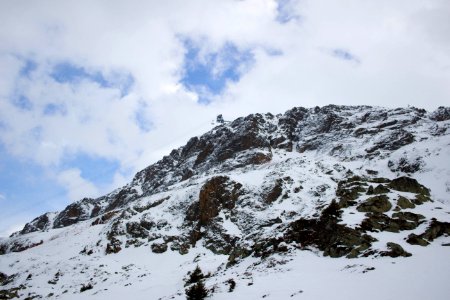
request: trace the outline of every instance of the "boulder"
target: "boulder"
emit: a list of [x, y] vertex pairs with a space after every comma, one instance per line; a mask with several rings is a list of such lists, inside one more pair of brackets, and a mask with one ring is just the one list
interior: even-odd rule
[[159, 253], [157, 254], [163, 253], [167, 251], [168, 247], [166, 243], [154, 243], [151, 245], [151, 249], [153, 253]]
[[392, 207], [388, 197], [385, 195], [378, 195], [380, 196], [376, 196], [369, 198], [358, 206], [357, 209], [360, 212], [364, 212], [383, 213], [389, 211]]
[[397, 205], [402, 209], [411, 209], [415, 208], [415, 206], [411, 201], [404, 197], [400, 196], [399, 197], [397, 201]]
[[389, 251], [384, 251], [380, 252], [381, 256], [387, 256], [395, 258], [396, 257], [408, 257], [412, 256], [412, 254], [404, 250], [401, 246], [397, 244], [392, 242], [388, 242], [387, 245], [387, 249], [388, 247]]
[[400, 177], [391, 181], [388, 186], [393, 189], [398, 191], [414, 193], [419, 194], [421, 194], [425, 196], [430, 196], [429, 189], [422, 185], [418, 183], [415, 179], [408, 177]]

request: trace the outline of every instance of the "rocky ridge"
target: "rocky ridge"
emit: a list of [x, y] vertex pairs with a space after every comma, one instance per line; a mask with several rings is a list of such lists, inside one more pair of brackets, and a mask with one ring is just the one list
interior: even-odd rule
[[[425, 247], [437, 239], [443, 239], [442, 245], [448, 243], [450, 232], [449, 213], [450, 169], [444, 169], [438, 181], [435, 173], [441, 161], [450, 161], [450, 108], [442, 107], [431, 113], [413, 107], [393, 109], [364, 106], [330, 106], [307, 109], [294, 108], [281, 115], [255, 114], [220, 124], [200, 137], [191, 138], [185, 146], [176, 149], [156, 163], [137, 173], [131, 183], [105, 196], [95, 199], [86, 198], [72, 204], [59, 213], [47, 213], [35, 219], [0, 245], [0, 254], [7, 256], [41, 247], [78, 228], [97, 233], [89, 239], [77, 242], [79, 256], [94, 257], [114, 256], [134, 248], [147, 248], [154, 255], [171, 252], [184, 256], [202, 246], [212, 253], [226, 257], [225, 267], [233, 268], [249, 258], [265, 261], [278, 255], [294, 255], [299, 251], [312, 251], [324, 256], [353, 258], [364, 257], [411, 257], [414, 247]], [[17, 272], [2, 279], [5, 290], [15, 294], [27, 289], [38, 295], [40, 288], [25, 278], [28, 274]], [[93, 278], [90, 287], [102, 284]]]

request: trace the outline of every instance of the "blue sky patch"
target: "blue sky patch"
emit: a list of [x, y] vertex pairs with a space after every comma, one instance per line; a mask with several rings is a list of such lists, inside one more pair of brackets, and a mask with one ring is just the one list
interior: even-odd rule
[[301, 20], [301, 16], [293, 10], [293, 7], [296, 1], [297, 0], [277, 0], [277, 12], [276, 21], [282, 24], [289, 23], [287, 22], [293, 21], [291, 20], [297, 21]]
[[136, 123], [141, 131], [144, 132], [148, 132], [153, 128], [154, 128], [153, 122], [146, 116], [144, 111], [145, 111], [146, 104], [140, 104], [143, 106], [142, 109], [138, 109], [135, 113], [135, 119]]
[[71, 157], [68, 157], [62, 162], [61, 167], [63, 169], [78, 168], [81, 172], [81, 177], [91, 182], [96, 185], [106, 185], [111, 183], [114, 179], [114, 175], [120, 166], [119, 161], [111, 160], [100, 157], [93, 156], [81, 153]]
[[67, 111], [64, 105], [58, 104], [50, 103], [46, 105], [45, 106], [43, 110], [43, 114], [47, 116], [58, 115], [56, 114], [64, 115], [68, 112]]
[[[16, 218], [28, 221], [43, 213], [57, 209], [61, 209], [69, 202], [67, 198], [65, 189], [51, 180], [50, 180], [43, 167], [37, 165], [29, 161], [24, 161], [18, 160], [10, 155], [0, 143], [0, 192], [5, 198], [1, 200], [0, 207], [0, 226], [3, 231], [13, 223], [17, 222]], [[58, 207], [53, 206], [57, 203]]]
[[66, 62], [60, 63], [54, 66], [53, 70], [50, 75], [54, 80], [60, 83], [75, 83], [81, 80], [86, 79], [95, 82], [104, 88], [116, 88], [120, 90], [122, 97], [128, 94], [134, 83], [134, 78], [129, 74], [125, 74], [118, 72], [114, 72], [109, 76], [104, 76], [102, 72], [96, 71], [95, 72], [87, 71], [85, 68]]
[[37, 69], [37, 63], [32, 60], [25, 60], [25, 64], [23, 68], [20, 70], [20, 74], [21, 76], [29, 78], [32, 72]]
[[181, 79], [181, 83], [186, 86], [189, 90], [196, 92], [200, 98], [198, 102], [208, 104], [211, 100], [209, 96], [221, 94], [229, 81], [237, 82], [243, 74], [253, 62], [254, 58], [251, 50], [241, 50], [231, 43], [227, 43], [216, 52], [203, 53], [201, 47], [189, 40], [184, 42], [186, 50], [185, 57], [184, 73]]
[[14, 97], [13, 96], [12, 102], [14, 106], [22, 110], [28, 110], [28, 111], [33, 109], [33, 105], [29, 98], [23, 95], [18, 95]]
[[56, 81], [60, 83], [68, 83], [80, 81], [80, 80], [85, 78], [98, 83], [101, 87], [109, 87], [109, 83], [103, 76], [100, 72], [88, 73], [83, 67], [79, 67], [69, 63], [61, 63], [54, 66], [52, 73], [50, 74], [52, 78]]

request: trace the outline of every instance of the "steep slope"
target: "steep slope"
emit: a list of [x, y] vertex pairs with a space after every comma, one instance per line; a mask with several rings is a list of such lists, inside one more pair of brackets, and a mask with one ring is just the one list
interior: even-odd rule
[[[450, 242], [450, 108], [440, 108], [432, 113], [415, 108], [388, 109], [364, 106], [351, 107], [330, 105], [322, 108], [295, 108], [281, 115], [255, 114], [216, 127], [204, 135], [190, 139], [186, 145], [175, 150], [158, 162], [139, 172], [128, 185], [98, 199], [86, 198], [70, 205], [59, 213], [47, 213], [26, 224], [24, 229], [0, 244], [0, 264], [5, 295], [25, 297], [42, 296], [67, 299], [83, 296], [106, 298], [131, 296], [136, 299], [184, 299], [184, 282], [186, 274], [198, 265], [211, 273], [205, 281], [213, 299], [226, 299], [231, 277], [238, 283], [233, 298], [242, 299], [270, 298], [275, 299], [294, 298], [327, 296], [313, 280], [299, 288], [293, 278], [305, 279], [305, 271], [317, 281], [331, 279], [333, 287], [350, 286], [355, 279], [361, 286], [352, 293], [347, 292], [332, 294], [338, 298], [360, 298], [364, 289], [371, 290], [370, 282], [374, 280], [393, 288], [393, 284], [382, 278], [388, 273], [425, 272], [428, 266], [440, 265], [442, 272], [432, 276], [435, 283], [450, 273], [447, 247]], [[432, 299], [446, 299], [450, 292], [444, 283], [435, 289]], [[415, 299], [424, 294], [404, 287], [401, 292]], [[404, 275], [397, 279], [401, 285], [412, 279]], [[390, 266], [393, 258], [402, 265], [397, 268]], [[284, 283], [273, 282], [273, 278], [284, 278]], [[258, 289], [264, 288], [268, 293], [260, 294]]]

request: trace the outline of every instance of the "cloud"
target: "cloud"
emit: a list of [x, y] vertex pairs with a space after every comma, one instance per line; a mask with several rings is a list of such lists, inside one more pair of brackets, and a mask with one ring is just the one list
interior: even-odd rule
[[58, 180], [62, 185], [66, 187], [69, 198], [71, 201], [75, 201], [85, 197], [95, 197], [99, 196], [99, 190], [89, 181], [82, 178], [80, 169], [69, 169], [61, 172], [58, 176]]
[[[159, 159], [173, 148], [181, 145], [190, 137], [210, 128], [210, 123], [220, 112], [228, 119], [256, 112], [280, 113], [294, 106], [309, 106], [334, 104], [363, 104], [387, 106], [413, 105], [433, 109], [440, 105], [447, 105], [450, 97], [450, 43], [448, 38], [450, 30], [450, 5], [445, 0], [349, 1], [304, 0], [190, 1], [50, 1], [35, 3], [18, 0], [1, 3], [0, 57], [0, 143], [11, 158], [39, 165], [53, 175], [55, 183], [67, 189], [70, 199], [101, 193], [108, 187], [125, 183], [140, 169]], [[90, 166], [101, 173], [112, 169], [107, 182], [85, 175]], [[87, 185], [86, 194], [78, 191], [77, 184]]]
[[6, 199], [6, 196], [4, 194], [0, 193], [0, 201], [2, 201]]
[[336, 49], [332, 49], [330, 52], [331, 55], [339, 59], [346, 61], [354, 62], [359, 64], [360, 62], [360, 60], [352, 53], [349, 50], [337, 48]]
[[9, 237], [12, 233], [19, 231], [24, 228], [25, 223], [18, 223], [9, 226], [0, 232], [0, 239]]

